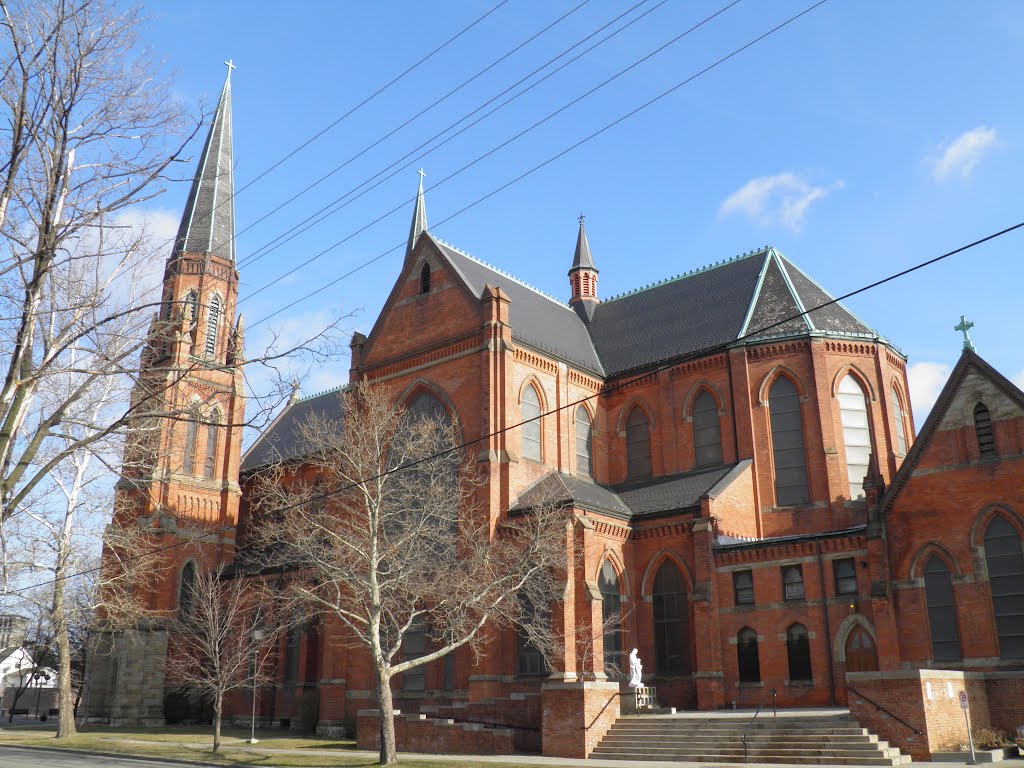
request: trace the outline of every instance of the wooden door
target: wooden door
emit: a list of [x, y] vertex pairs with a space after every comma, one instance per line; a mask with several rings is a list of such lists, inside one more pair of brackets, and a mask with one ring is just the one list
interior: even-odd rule
[[878, 659], [876, 646], [869, 632], [862, 626], [856, 626], [849, 634], [846, 643], [846, 672], [878, 671]]

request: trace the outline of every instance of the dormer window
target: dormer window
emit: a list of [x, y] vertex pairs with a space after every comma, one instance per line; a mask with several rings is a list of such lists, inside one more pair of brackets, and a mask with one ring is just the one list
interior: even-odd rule
[[420, 293], [425, 294], [429, 293], [431, 286], [431, 273], [430, 264], [424, 263], [420, 272]]

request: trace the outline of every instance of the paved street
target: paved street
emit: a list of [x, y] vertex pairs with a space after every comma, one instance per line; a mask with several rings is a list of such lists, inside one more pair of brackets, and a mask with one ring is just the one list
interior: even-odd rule
[[[8, 746], [0, 746], [0, 763], [6, 768], [67, 768], [78, 768], [94, 766], [101, 768], [154, 768], [154, 766], [174, 766], [178, 768], [183, 763], [147, 759], [143, 760], [71, 753], [65, 754], [54, 751]], [[190, 765], [202, 766], [198, 762]]]

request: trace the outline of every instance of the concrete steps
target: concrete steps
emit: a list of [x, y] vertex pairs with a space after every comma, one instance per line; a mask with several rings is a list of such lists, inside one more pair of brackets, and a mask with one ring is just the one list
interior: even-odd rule
[[[751, 713], [728, 713], [705, 717], [694, 715], [622, 717], [614, 724], [593, 754], [592, 758], [660, 761], [780, 763], [784, 764], [894, 766], [910, 762], [908, 758], [851, 719], [846, 712], [804, 715], [788, 711], [777, 717], [763, 713], [751, 723]], [[746, 736], [746, 751], [742, 742]]]

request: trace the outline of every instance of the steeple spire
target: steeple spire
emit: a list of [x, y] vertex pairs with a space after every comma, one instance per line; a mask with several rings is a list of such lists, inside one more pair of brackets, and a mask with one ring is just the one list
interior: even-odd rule
[[592, 316], [594, 308], [599, 302], [596, 289], [599, 271], [594, 264], [591, 253], [585, 229], [585, 217], [581, 214], [579, 218], [579, 230], [573, 263], [568, 273], [572, 294], [570, 303], [587, 323]]
[[420, 177], [417, 197], [412, 220], [406, 254], [406, 258], [411, 254], [419, 235], [428, 229], [425, 206], [425, 198], [424, 193], [423, 180], [425, 173], [424, 169], [419, 169], [418, 172]]
[[230, 261], [235, 262], [234, 225], [232, 127], [230, 74], [235, 67], [230, 60], [225, 63], [229, 68], [210, 129], [196, 172], [174, 246], [174, 256], [184, 253], [203, 255], [210, 253]]

